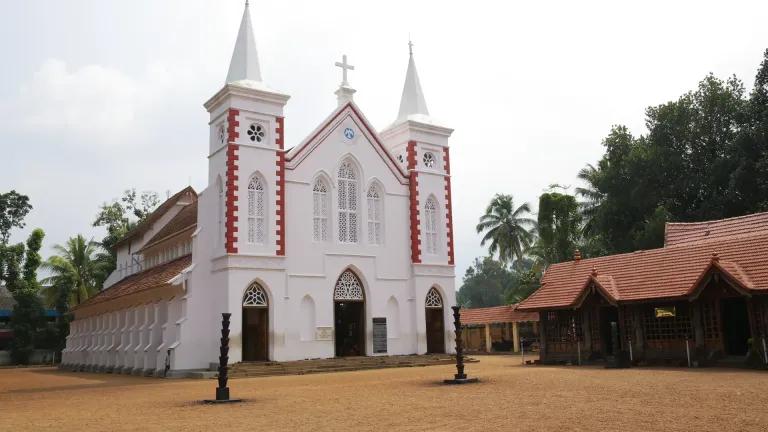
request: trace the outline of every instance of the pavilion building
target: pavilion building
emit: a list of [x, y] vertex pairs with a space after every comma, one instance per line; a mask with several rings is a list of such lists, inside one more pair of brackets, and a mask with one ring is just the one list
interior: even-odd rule
[[582, 260], [577, 253], [572, 261], [551, 265], [544, 273], [540, 289], [520, 304], [519, 310], [539, 312], [540, 317], [542, 362], [586, 362], [605, 359], [620, 354], [635, 362], [663, 361], [683, 364], [704, 365], [730, 361], [740, 363], [748, 360], [752, 365], [768, 365], [766, 338], [768, 331], [768, 212], [733, 218], [695, 223], [670, 223], [666, 225], [665, 244], [662, 248]]

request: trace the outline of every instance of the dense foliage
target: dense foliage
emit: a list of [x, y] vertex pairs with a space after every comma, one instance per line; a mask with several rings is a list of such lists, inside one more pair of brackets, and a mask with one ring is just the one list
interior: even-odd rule
[[525, 298], [539, 286], [540, 270], [531, 260], [524, 260], [508, 267], [492, 257], [486, 257], [482, 259], [476, 258], [472, 266], [468, 268], [464, 276], [462, 286], [457, 296], [458, 303], [464, 307], [481, 307], [496, 306], [502, 304], [516, 303]]
[[[585, 258], [663, 246], [665, 224], [670, 221], [689, 222], [725, 218], [768, 210], [768, 51], [767, 49], [755, 79], [754, 88], [748, 95], [742, 82], [734, 76], [723, 81], [710, 74], [701, 81], [697, 88], [668, 103], [646, 108], [647, 135], [634, 136], [624, 125], [614, 125], [603, 143], [606, 152], [596, 165], [587, 164], [577, 175], [584, 185], [575, 189], [575, 195], [551, 190], [540, 196], [536, 224], [528, 224], [529, 207], [526, 203], [515, 209], [510, 195], [495, 195], [477, 227], [478, 232], [486, 232], [480, 244], [490, 243], [488, 258], [476, 260], [465, 276], [459, 295], [460, 303], [471, 307], [489, 306], [516, 301], [507, 295], [520, 273], [505, 266], [514, 259], [521, 263], [523, 257], [530, 257], [538, 268], [571, 259], [577, 247]], [[527, 273], [534, 284], [538, 285], [537, 271]], [[535, 287], [530, 290], [512, 290], [518, 293], [531, 293]]]

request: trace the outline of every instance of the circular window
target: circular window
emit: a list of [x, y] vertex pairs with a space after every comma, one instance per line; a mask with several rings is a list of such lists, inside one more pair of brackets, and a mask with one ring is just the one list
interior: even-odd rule
[[426, 152], [423, 157], [423, 162], [426, 168], [434, 168], [435, 164], [435, 159], [434, 155], [430, 152]]
[[253, 123], [248, 127], [247, 133], [251, 141], [256, 142], [262, 142], [265, 136], [264, 128], [260, 124]]
[[397, 156], [397, 160], [401, 163], [404, 163], [404, 159], [402, 154], [400, 154]]
[[218, 137], [221, 144], [225, 143], [226, 137], [225, 129], [223, 125], [220, 125], [218, 129]]

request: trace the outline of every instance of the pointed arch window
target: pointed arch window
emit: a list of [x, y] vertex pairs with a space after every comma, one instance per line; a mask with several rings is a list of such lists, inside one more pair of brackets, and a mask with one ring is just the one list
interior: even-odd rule
[[328, 188], [326, 184], [323, 180], [318, 178], [313, 187], [313, 239], [316, 241], [327, 241], [329, 237], [329, 197]]
[[376, 184], [372, 184], [369, 188], [367, 193], [368, 221], [368, 242], [371, 244], [378, 245], [382, 244], [383, 234], [383, 215], [382, 194]]
[[350, 270], [345, 270], [337, 281], [334, 291], [334, 301], [364, 301], [364, 295], [362, 285], [358, 277]]
[[434, 197], [430, 196], [427, 200], [424, 210], [425, 226], [425, 246], [427, 254], [437, 254], [438, 223], [437, 210], [438, 206]]
[[258, 175], [254, 175], [249, 181], [247, 193], [248, 195], [248, 228], [247, 235], [248, 243], [255, 244], [264, 244], [266, 239], [266, 194], [264, 181]]
[[426, 308], [442, 308], [443, 306], [442, 298], [439, 292], [436, 288], [432, 287], [428, 292], [426, 297], [425, 304]]
[[254, 283], [250, 285], [244, 294], [242, 306], [245, 307], [268, 307], [268, 298], [264, 289], [258, 283], [254, 282]]
[[358, 243], [358, 238], [359, 227], [358, 220], [358, 182], [357, 175], [351, 163], [352, 162], [346, 161], [339, 167], [337, 175], [338, 181], [338, 237], [340, 242], [345, 243]]

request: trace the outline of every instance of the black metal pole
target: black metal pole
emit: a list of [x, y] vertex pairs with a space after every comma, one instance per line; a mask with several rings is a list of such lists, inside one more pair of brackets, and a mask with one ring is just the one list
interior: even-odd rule
[[222, 313], [222, 324], [220, 350], [218, 373], [218, 386], [216, 390], [216, 401], [229, 400], [229, 388], [227, 387], [228, 379], [228, 362], [229, 340], [229, 329], [231, 313]]
[[241, 402], [241, 399], [230, 399], [229, 389], [227, 385], [228, 381], [228, 363], [229, 341], [229, 329], [231, 313], [222, 313], [222, 324], [220, 344], [220, 351], [218, 373], [218, 386], [216, 389], [216, 399], [212, 400], [205, 400], [206, 403], [220, 403]]
[[478, 382], [478, 378], [468, 378], [464, 371], [464, 360], [461, 321], [460, 316], [460, 306], [452, 306], [454, 321], [455, 332], [456, 366], [457, 373], [455, 374], [453, 379], [448, 379], [444, 380], [444, 383], [449, 384], [460, 384]]

